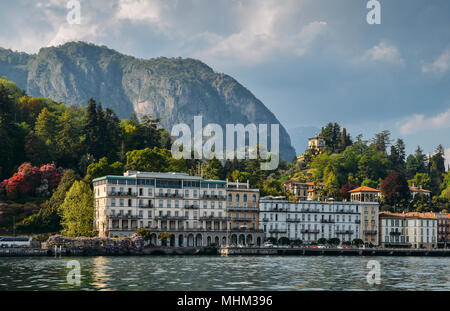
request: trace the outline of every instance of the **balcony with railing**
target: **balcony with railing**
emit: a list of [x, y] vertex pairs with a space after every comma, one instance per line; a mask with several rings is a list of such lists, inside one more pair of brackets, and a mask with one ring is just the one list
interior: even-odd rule
[[296, 218], [287, 218], [286, 221], [289, 222], [300, 222], [300, 219]]
[[199, 219], [201, 221], [225, 221], [228, 219], [224, 216], [216, 216], [211, 215], [207, 216], [200, 216]]
[[321, 231], [318, 229], [301, 229], [301, 233], [318, 233]]
[[114, 219], [141, 219], [144, 217], [141, 215], [123, 214], [111, 214], [110, 213], [109, 218]]
[[227, 210], [233, 212], [231, 211], [240, 212], [248, 212], [259, 213], [259, 209], [255, 207], [238, 207], [234, 206], [236, 207], [227, 207]]
[[155, 220], [179, 220], [177, 221], [187, 220], [187, 217], [185, 216], [173, 216], [163, 215], [159, 215], [154, 217]]
[[186, 209], [199, 209], [199, 205], [186, 204], [184, 207]]
[[224, 200], [227, 198], [223, 195], [216, 195], [202, 194], [204, 195], [200, 195], [201, 200], [202, 199], [209, 200]]
[[336, 230], [335, 233], [338, 234], [352, 234], [355, 232], [352, 230]]
[[108, 191], [108, 196], [126, 197], [136, 197], [137, 195], [137, 193], [135, 192], [116, 192], [110, 191], [109, 193]]
[[332, 219], [321, 219], [321, 223], [334, 223], [336, 222]]
[[140, 208], [155, 208], [155, 205], [151, 204], [147, 204], [143, 203], [141, 205], [141, 203], [137, 206]]
[[365, 230], [364, 229], [363, 234], [368, 235], [377, 235], [377, 230]]
[[184, 196], [180, 193], [155, 193], [155, 197], [162, 198], [184, 198]]
[[288, 231], [285, 229], [269, 229], [269, 233], [285, 233]]
[[247, 222], [256, 221], [256, 219], [241, 217], [234, 217], [230, 219], [231, 221], [240, 222]]
[[279, 208], [275, 207], [270, 207], [272, 208], [268, 208], [268, 211], [275, 211], [273, 212], [281, 211], [279, 212], [283, 211], [287, 211], [286, 210], [285, 208], [277, 207]]
[[400, 236], [402, 233], [399, 231], [390, 231], [389, 234], [393, 236]]

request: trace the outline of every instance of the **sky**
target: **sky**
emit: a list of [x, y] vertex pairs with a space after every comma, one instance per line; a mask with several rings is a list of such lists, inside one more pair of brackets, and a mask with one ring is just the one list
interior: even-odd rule
[[438, 144], [443, 145], [450, 161], [450, 0], [381, 0], [381, 25], [369, 25], [366, 20], [368, 0], [107, 0], [80, 0], [81, 24], [68, 24], [67, 16], [70, 11], [67, 6], [76, 1], [60, 0], [8, 0], [0, 2], [0, 47], [36, 54], [41, 47], [58, 45], [70, 41], [84, 41], [107, 46], [125, 54], [141, 58], [166, 57], [189, 57], [202, 60], [216, 71], [228, 74], [245, 86], [271, 110], [288, 130], [305, 126], [320, 127], [331, 121], [337, 122], [348, 130], [353, 137], [360, 133], [368, 140], [376, 133], [386, 129], [391, 131], [393, 139], [401, 138], [405, 141], [408, 153], [412, 153], [419, 145], [428, 153], [433, 153]]

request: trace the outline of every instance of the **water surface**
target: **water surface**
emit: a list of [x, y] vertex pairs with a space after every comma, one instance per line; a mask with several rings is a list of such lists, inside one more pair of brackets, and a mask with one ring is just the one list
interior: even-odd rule
[[[201, 256], [197, 257], [189, 256], [172, 257], [166, 256], [148, 256], [144, 257], [103, 257], [51, 258], [32, 257], [26, 258], [0, 258], [0, 290], [183, 290], [319, 290], [450, 290], [450, 258], [414, 257], [392, 257], [294, 256], [290, 257], [274, 256], [243, 256], [235, 257]], [[366, 278], [369, 271], [367, 264], [370, 259], [379, 261], [381, 268], [381, 284], [369, 285]], [[70, 270], [66, 265], [71, 260], [79, 261], [81, 269], [81, 286], [67, 284], [67, 275]]]

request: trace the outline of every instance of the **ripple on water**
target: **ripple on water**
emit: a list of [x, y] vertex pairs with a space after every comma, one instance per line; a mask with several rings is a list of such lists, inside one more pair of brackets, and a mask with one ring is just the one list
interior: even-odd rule
[[[50, 259], [46, 258], [5, 258], [0, 261], [0, 290], [22, 289], [35, 290], [136, 290], [256, 290], [426, 290], [450, 290], [450, 262], [449, 258], [388, 257], [266, 257], [184, 257], [107, 257]], [[72, 259], [79, 260], [83, 272], [81, 287], [67, 285], [66, 277], [69, 270], [65, 264]], [[379, 260], [382, 269], [381, 284], [371, 286], [366, 283], [367, 262], [372, 259]]]

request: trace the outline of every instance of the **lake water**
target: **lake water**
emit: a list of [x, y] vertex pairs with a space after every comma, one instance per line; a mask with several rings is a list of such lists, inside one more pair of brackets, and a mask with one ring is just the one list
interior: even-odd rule
[[[234, 257], [204, 256], [195, 257], [191, 256], [174, 257], [160, 256], [147, 256], [145, 257], [117, 257], [49, 258], [32, 257], [26, 258], [0, 258], [0, 290], [183, 290], [349, 290], [450, 290], [450, 258], [410, 257], [364, 257], [304, 256], [292, 257], [270, 256], [246, 256]], [[67, 275], [70, 270], [66, 264], [73, 259], [79, 261], [81, 270], [81, 282], [80, 286], [68, 284]], [[381, 283], [369, 285], [366, 278], [369, 271], [367, 264], [369, 260], [376, 260], [380, 263]]]

